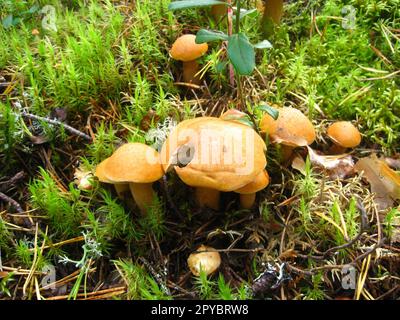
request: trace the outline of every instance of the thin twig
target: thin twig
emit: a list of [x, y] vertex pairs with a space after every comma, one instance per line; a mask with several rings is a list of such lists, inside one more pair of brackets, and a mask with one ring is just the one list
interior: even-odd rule
[[64, 129], [68, 131], [73, 134], [83, 138], [89, 141], [92, 141], [92, 137], [60, 121], [53, 119], [51, 119], [24, 112], [21, 112], [21, 115], [24, 117], [35, 120], [43, 121], [53, 125], [58, 125], [64, 127]]

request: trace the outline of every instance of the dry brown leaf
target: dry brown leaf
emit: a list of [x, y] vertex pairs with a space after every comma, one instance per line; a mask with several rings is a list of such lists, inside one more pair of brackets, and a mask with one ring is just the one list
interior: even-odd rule
[[354, 162], [352, 158], [349, 154], [331, 155], [320, 155], [310, 147], [307, 147], [310, 159], [312, 165], [317, 166], [327, 171], [331, 179], [341, 178], [342, 179], [349, 175], [353, 172]]
[[376, 154], [372, 154], [370, 157], [366, 157], [359, 160], [354, 167], [355, 171], [362, 173], [365, 178], [367, 179], [371, 186], [371, 191], [376, 194], [375, 200], [379, 208], [383, 210], [389, 207], [393, 206], [394, 200], [400, 199], [400, 176], [383, 161], [377, 158]]
[[293, 159], [291, 164], [292, 168], [297, 170], [301, 172], [304, 176], [306, 173], [305, 169], [306, 165], [304, 159], [299, 155], [297, 154]]

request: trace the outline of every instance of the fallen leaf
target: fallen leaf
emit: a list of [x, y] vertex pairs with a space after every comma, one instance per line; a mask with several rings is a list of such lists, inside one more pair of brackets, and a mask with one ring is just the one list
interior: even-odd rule
[[396, 158], [391, 158], [387, 157], [386, 159], [385, 157], [385, 162], [392, 168], [397, 170], [400, 169], [400, 159]]
[[327, 171], [331, 179], [341, 178], [342, 179], [349, 175], [353, 172], [354, 162], [350, 154], [330, 155], [320, 155], [310, 147], [307, 147], [310, 159], [313, 166], [317, 166]]
[[371, 186], [371, 191], [376, 194], [375, 200], [378, 206], [378, 208], [382, 210], [387, 208], [393, 206], [394, 201], [400, 199], [400, 176], [385, 163], [385, 161], [378, 159], [376, 155], [372, 154], [371, 156], [360, 159], [356, 164], [354, 168], [356, 172], [362, 173], [363, 177], [367, 179]]
[[306, 171], [305, 169], [306, 165], [305, 162], [301, 156], [297, 154], [293, 159], [291, 165], [293, 169], [295, 169], [299, 171], [304, 175], [306, 175]]

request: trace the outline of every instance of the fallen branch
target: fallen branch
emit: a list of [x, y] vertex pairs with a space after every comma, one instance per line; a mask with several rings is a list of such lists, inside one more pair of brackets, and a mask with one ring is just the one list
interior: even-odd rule
[[9, 204], [13, 207], [15, 208], [18, 213], [23, 213], [24, 211], [18, 202], [4, 194], [5, 193], [0, 192], [0, 199]]
[[9, 190], [10, 187], [13, 186], [26, 175], [24, 171], [21, 171], [19, 172], [9, 179], [5, 181], [0, 182], [0, 192], [2, 192], [6, 190]]

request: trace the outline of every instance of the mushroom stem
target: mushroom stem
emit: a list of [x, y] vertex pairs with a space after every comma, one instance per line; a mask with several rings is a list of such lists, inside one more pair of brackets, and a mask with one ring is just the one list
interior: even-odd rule
[[124, 193], [128, 191], [129, 191], [129, 185], [127, 184], [114, 184], [115, 189], [119, 198], [122, 200], [124, 199]]
[[289, 161], [292, 156], [294, 148], [294, 147], [286, 145], [281, 145], [281, 152], [282, 162], [284, 163], [288, 161]]
[[264, 7], [263, 20], [272, 20], [275, 24], [279, 24], [282, 16], [283, 14], [283, 0], [264, 0]]
[[211, 208], [215, 210], [219, 210], [220, 191], [213, 189], [201, 187], [196, 187], [195, 191], [195, 195], [197, 203], [202, 207], [207, 207]]
[[152, 187], [152, 183], [129, 183], [129, 187], [132, 195], [137, 205], [142, 213], [142, 214], [146, 214], [149, 207], [152, 205], [155, 194], [155, 193]]
[[341, 154], [345, 153], [346, 149], [346, 148], [343, 147], [336, 144], [332, 144], [330, 148], [329, 149], [329, 153], [334, 154]]
[[241, 208], [246, 209], [252, 209], [250, 208], [254, 205], [256, 197], [256, 193], [251, 193], [247, 194], [240, 194], [240, 204]]
[[191, 60], [193, 61], [184, 61], [183, 64], [183, 78], [184, 82], [188, 83], [197, 84], [197, 85], [201, 83], [201, 79], [196, 74], [199, 70], [199, 65], [197, 61], [195, 60]]
[[211, 8], [211, 15], [213, 16], [214, 20], [218, 22], [226, 13], [227, 11], [227, 6], [222, 4], [223, 5], [213, 5]]

